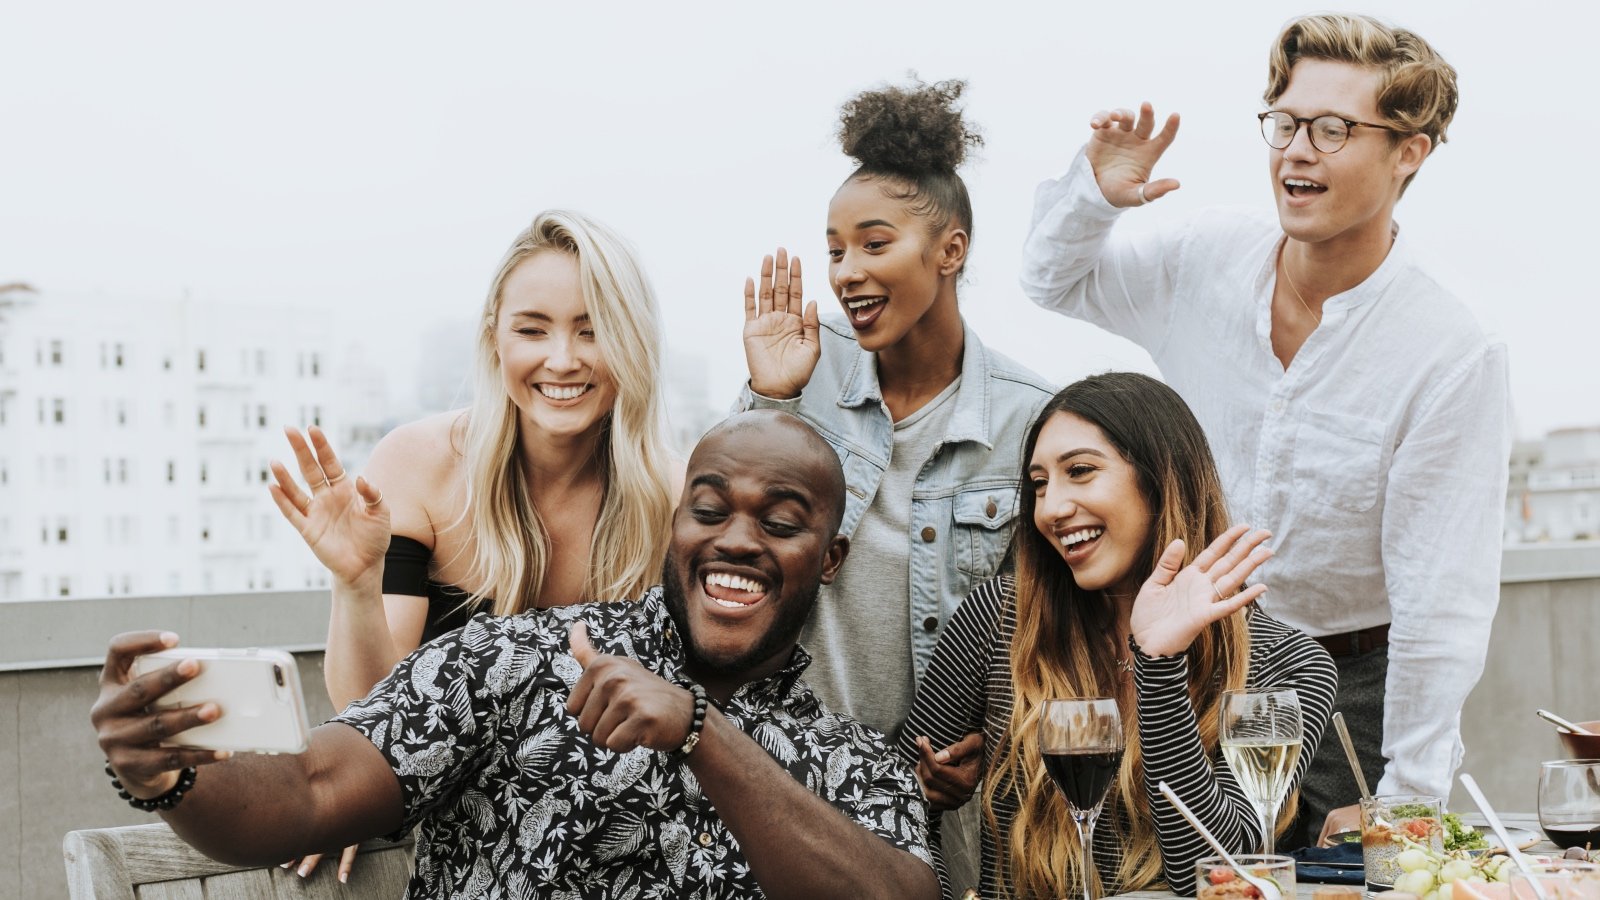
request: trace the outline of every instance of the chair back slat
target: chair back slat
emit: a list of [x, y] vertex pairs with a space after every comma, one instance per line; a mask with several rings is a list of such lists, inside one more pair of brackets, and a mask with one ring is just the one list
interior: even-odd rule
[[249, 868], [216, 862], [190, 847], [164, 823], [69, 832], [63, 846], [71, 900], [332, 900], [396, 900], [403, 895], [411, 874], [412, 844], [377, 840], [364, 843], [347, 885], [337, 881], [338, 856], [330, 854], [310, 877], [302, 879], [294, 871], [272, 866]]

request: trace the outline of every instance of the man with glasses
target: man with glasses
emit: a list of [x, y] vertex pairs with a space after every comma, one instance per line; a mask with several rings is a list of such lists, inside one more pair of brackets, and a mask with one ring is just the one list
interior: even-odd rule
[[[1095, 113], [1089, 142], [1063, 177], [1040, 185], [1025, 253], [1022, 286], [1037, 304], [1096, 324], [1143, 345], [1207, 429], [1235, 518], [1273, 531], [1276, 556], [1263, 569], [1265, 611], [1317, 638], [1337, 659], [1341, 681], [1337, 707], [1346, 714], [1368, 782], [1380, 793], [1447, 796], [1461, 756], [1459, 711], [1482, 669], [1498, 595], [1501, 531], [1510, 439], [1506, 348], [1487, 338], [1464, 306], [1419, 268], [1393, 219], [1394, 207], [1446, 130], [1458, 103], [1455, 71], [1418, 35], [1362, 16], [1314, 15], [1289, 22], [1272, 48], [1261, 130], [1268, 146], [1277, 219], [1214, 211], [1140, 235], [1113, 227], [1122, 210], [1151, 203], [1179, 187], [1172, 178], [1153, 178], [1154, 167], [1178, 131], [1176, 114], [1158, 131], [1152, 107]], [[1300, 840], [1357, 825], [1355, 782], [1336, 742], [1327, 741], [1303, 784]]]

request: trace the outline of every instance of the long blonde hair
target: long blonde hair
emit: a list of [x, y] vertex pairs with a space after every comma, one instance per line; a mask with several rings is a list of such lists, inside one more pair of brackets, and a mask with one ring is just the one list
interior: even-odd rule
[[[1112, 828], [1123, 851], [1115, 891], [1141, 890], [1162, 880], [1162, 862], [1146, 794], [1133, 686], [1117, 672], [1115, 608], [1101, 593], [1080, 590], [1056, 550], [1032, 525], [1036, 499], [1024, 480], [1015, 546], [1016, 629], [1009, 648], [1013, 707], [983, 789], [983, 811], [997, 850], [996, 871], [1002, 894], [1023, 897], [1058, 897], [1075, 893], [1082, 877], [1082, 851], [1066, 804], [1048, 777], [1035, 736], [1044, 699], [1107, 696], [1118, 698], [1125, 731], [1125, 754], [1106, 801], [1108, 809], [1120, 804], [1126, 815], [1102, 818], [1099, 828]], [[1183, 401], [1167, 385], [1135, 373], [1108, 373], [1081, 380], [1056, 394], [1031, 425], [1022, 455], [1025, 470], [1044, 424], [1057, 413], [1069, 413], [1096, 425], [1134, 470], [1153, 517], [1143, 573], [1153, 572], [1161, 550], [1180, 537], [1186, 544], [1185, 565], [1229, 526], [1225, 500], [1204, 433]], [[1248, 667], [1248, 632], [1242, 611], [1206, 628], [1188, 649], [1189, 689], [1202, 744], [1209, 755], [1217, 749], [1218, 709], [1222, 690], [1243, 687]], [[1001, 834], [995, 808], [999, 800], [1018, 807], [1008, 833]]]
[[549, 566], [549, 535], [532, 501], [519, 449], [519, 411], [504, 389], [495, 333], [504, 282], [517, 265], [541, 251], [570, 254], [577, 262], [586, 310], [594, 327], [596, 341], [616, 387], [616, 400], [604, 424], [595, 453], [605, 481], [581, 600], [635, 598], [658, 579], [665, 552], [673, 503], [663, 433], [663, 405], [659, 389], [661, 352], [656, 302], [631, 245], [604, 224], [573, 211], [549, 210], [539, 214], [512, 242], [491, 282], [478, 329], [474, 399], [468, 414], [464, 452], [467, 469], [467, 496], [464, 514], [473, 535], [472, 577], [478, 589], [466, 603], [475, 609], [492, 601], [494, 615], [510, 615], [534, 606]]

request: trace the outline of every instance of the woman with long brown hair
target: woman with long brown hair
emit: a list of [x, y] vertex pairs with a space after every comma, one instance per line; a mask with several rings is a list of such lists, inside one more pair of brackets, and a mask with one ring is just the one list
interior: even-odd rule
[[[1245, 580], [1271, 556], [1266, 533], [1230, 524], [1206, 437], [1188, 408], [1170, 388], [1142, 374], [1108, 373], [1081, 380], [1057, 393], [1033, 422], [1025, 440], [1014, 571], [983, 584], [968, 597], [943, 634], [899, 740], [905, 753], [919, 761], [919, 772], [935, 809], [965, 804], [981, 776], [983, 896], [1056, 897], [1078, 893], [1084, 877], [1096, 879], [1105, 894], [1143, 889], [1162, 881], [1181, 894], [1193, 893], [1193, 863], [1207, 852], [1198, 837], [1154, 788], [1165, 780], [1223, 842], [1237, 850], [1255, 849], [1263, 837], [1252, 805], [1219, 756], [1218, 709], [1224, 690], [1295, 689], [1304, 715], [1304, 747], [1293, 776], [1296, 785], [1326, 725], [1336, 687], [1336, 674], [1327, 653], [1307, 636], [1265, 616], [1251, 605], [1266, 589]], [[1081, 871], [1082, 852], [1065, 803], [1049, 779], [1034, 735], [1045, 699], [1113, 696], [1121, 709], [1127, 747], [1094, 836], [1095, 876]], [[979, 730], [986, 736], [983, 759], [966, 766], [929, 765], [921, 745], [945, 746]]]

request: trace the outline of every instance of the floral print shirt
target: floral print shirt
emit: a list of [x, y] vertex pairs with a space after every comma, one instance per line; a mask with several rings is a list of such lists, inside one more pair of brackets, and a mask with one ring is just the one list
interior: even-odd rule
[[[422, 647], [405, 660], [365, 698], [334, 718], [365, 734], [388, 760], [402, 787], [405, 830], [418, 827], [410, 898], [743, 898], [763, 895], [737, 842], [702, 792], [691, 771], [668, 754], [641, 748], [619, 754], [594, 744], [564, 707], [583, 670], [569, 653], [568, 628], [585, 621], [592, 642], [599, 652], [631, 657], [668, 681], [687, 686], [683, 646], [657, 587], [638, 602], [584, 604], [501, 618], [478, 615], [463, 629]], [[764, 748], [793, 777], [875, 835], [927, 862], [925, 802], [912, 770], [879, 733], [822, 706], [799, 678], [810, 658], [798, 647], [786, 669], [740, 688], [721, 713]]]

